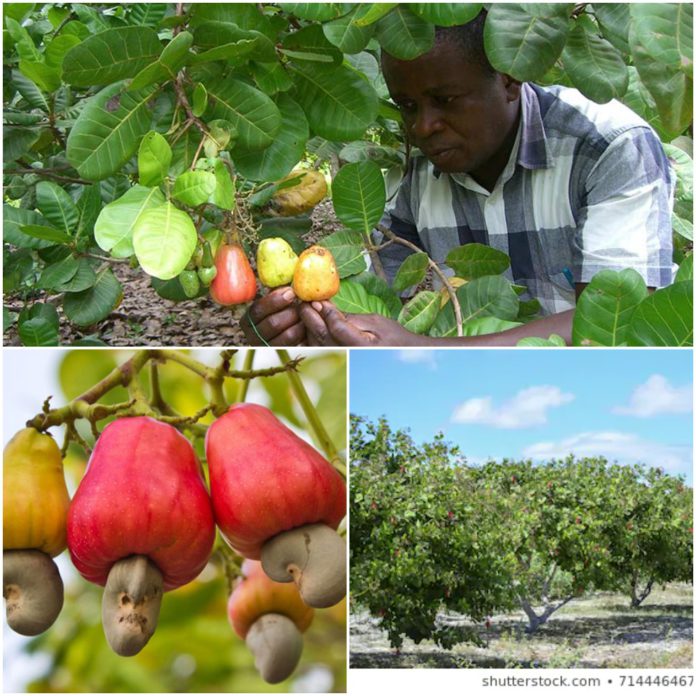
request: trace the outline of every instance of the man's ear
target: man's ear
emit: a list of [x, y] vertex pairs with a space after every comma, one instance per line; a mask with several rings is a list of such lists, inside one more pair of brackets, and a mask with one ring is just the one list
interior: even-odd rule
[[503, 73], [501, 75], [508, 102], [516, 101], [520, 97], [521, 87], [522, 83], [511, 76]]

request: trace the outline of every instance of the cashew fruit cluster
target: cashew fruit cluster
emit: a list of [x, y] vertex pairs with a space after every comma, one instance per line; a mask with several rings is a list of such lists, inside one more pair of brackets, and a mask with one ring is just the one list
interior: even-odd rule
[[60, 450], [53, 438], [32, 428], [26, 428], [17, 432], [4, 449], [3, 462], [3, 595], [6, 601], [6, 613], [9, 626], [18, 633], [31, 636], [41, 633], [54, 623], [63, 606], [63, 584], [57, 567], [52, 559], [66, 549], [66, 517], [70, 501], [64, 477]]
[[47, 629], [57, 618], [63, 603], [63, 586], [53, 558], [67, 547], [74, 566], [87, 581], [103, 586], [102, 623], [108, 643], [118, 655], [136, 655], [154, 634], [164, 593], [194, 580], [211, 557], [217, 524], [230, 546], [245, 558], [241, 578], [229, 598], [228, 617], [236, 633], [247, 642], [262, 678], [273, 684], [290, 676], [302, 653], [302, 633], [310, 626], [315, 608], [337, 604], [346, 593], [346, 544], [336, 530], [346, 513], [346, 486], [341, 476], [323, 456], [283, 425], [269, 409], [255, 404], [235, 404], [209, 427], [205, 442], [210, 478], [209, 494], [201, 465], [189, 441], [175, 427], [146, 416], [121, 417], [107, 425], [100, 434], [72, 502], [65, 484], [60, 450], [51, 436], [28, 427], [18, 433], [4, 448], [4, 593], [9, 626], [21, 633], [33, 636]]

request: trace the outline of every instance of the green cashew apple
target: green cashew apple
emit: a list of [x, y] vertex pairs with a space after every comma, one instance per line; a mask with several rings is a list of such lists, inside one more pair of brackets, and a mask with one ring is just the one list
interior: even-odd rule
[[297, 256], [288, 242], [280, 237], [263, 239], [260, 243], [257, 252], [257, 271], [262, 284], [269, 288], [273, 288], [285, 285], [289, 285], [292, 281], [298, 260]]

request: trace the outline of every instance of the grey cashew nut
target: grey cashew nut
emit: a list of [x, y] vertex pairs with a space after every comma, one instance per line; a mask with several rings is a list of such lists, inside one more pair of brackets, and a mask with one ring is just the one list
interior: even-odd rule
[[57, 566], [49, 555], [36, 549], [3, 550], [3, 596], [6, 601], [6, 612], [8, 625], [17, 633], [28, 636], [38, 635], [49, 628], [55, 621], [63, 606], [63, 584]]
[[263, 569], [270, 578], [278, 582], [295, 582], [303, 600], [308, 606], [319, 608], [329, 607], [339, 602], [346, 595], [346, 544], [344, 539], [331, 528], [323, 524], [312, 524], [290, 530], [279, 534], [267, 541], [262, 548], [261, 559]]
[[113, 651], [122, 656], [131, 656], [137, 654], [145, 645], [154, 633], [157, 625], [163, 592], [163, 577], [161, 571], [145, 556], [137, 555], [121, 559], [113, 565], [109, 573], [102, 600], [102, 622], [105, 635]]
[[303, 639], [301, 633], [292, 620], [281, 614], [269, 613], [262, 616], [254, 622], [248, 632], [246, 638], [247, 645], [255, 657], [255, 666], [264, 680], [271, 684], [279, 683], [289, 677], [295, 669], [300, 659], [303, 647]]

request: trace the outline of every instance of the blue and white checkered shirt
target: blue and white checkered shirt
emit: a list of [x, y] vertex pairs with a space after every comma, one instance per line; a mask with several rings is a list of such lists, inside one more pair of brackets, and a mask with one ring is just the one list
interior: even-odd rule
[[[674, 182], [670, 167], [657, 135], [643, 120], [616, 100], [602, 106], [585, 98], [577, 90], [559, 86], [545, 87], [528, 83], [522, 84], [520, 125], [510, 158], [492, 192], [488, 192], [467, 174], [443, 174], [421, 155], [415, 155], [382, 220], [382, 225], [424, 249], [449, 274], [443, 262], [450, 249], [474, 241], [499, 249], [512, 257], [506, 277], [528, 289], [521, 299], [538, 298], [544, 314], [556, 313], [575, 307], [574, 282], [587, 283], [600, 270], [634, 268], [651, 287], [662, 287], [673, 282], [671, 214]], [[410, 250], [393, 243], [379, 253], [390, 280]]]

